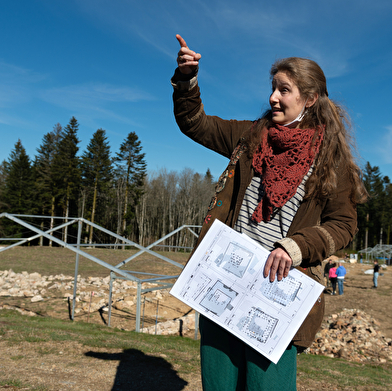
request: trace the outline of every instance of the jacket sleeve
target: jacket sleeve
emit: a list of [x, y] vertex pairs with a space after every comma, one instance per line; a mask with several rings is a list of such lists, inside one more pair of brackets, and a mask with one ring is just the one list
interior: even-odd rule
[[188, 80], [183, 80], [184, 78], [177, 69], [171, 81], [174, 88], [173, 98], [175, 119], [182, 133], [189, 137], [196, 142], [224, 156], [229, 158], [244, 131], [252, 125], [252, 121], [246, 121], [224, 120], [215, 116], [209, 116], [205, 114], [203, 105], [200, 96], [200, 90], [197, 81], [197, 76], [195, 75]]
[[[311, 266], [321, 262], [337, 251], [347, 246], [353, 238], [357, 230], [357, 220], [356, 205], [350, 201], [351, 183], [348, 177], [347, 173], [340, 172], [338, 185], [335, 194], [331, 195], [322, 206], [318, 205], [315, 201], [310, 202], [307, 208], [307, 213], [302, 216], [295, 216], [304, 219], [303, 227], [291, 233], [285, 238], [278, 242], [278, 245], [283, 247], [293, 259], [293, 265], [305, 267]], [[311, 221], [309, 215], [319, 216], [319, 220], [312, 223], [307, 225], [307, 221]], [[321, 214], [316, 212], [321, 207]]]

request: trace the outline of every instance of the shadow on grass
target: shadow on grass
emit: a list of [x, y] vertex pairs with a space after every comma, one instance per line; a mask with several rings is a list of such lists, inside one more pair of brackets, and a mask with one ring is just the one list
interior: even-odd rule
[[106, 353], [90, 351], [84, 354], [88, 357], [92, 357], [101, 360], [110, 360], [119, 361], [116, 376], [112, 387], [112, 391], [126, 391], [130, 390], [145, 391], [157, 390], [164, 391], [178, 391], [183, 390], [188, 383], [177, 375], [171, 364], [167, 362], [164, 358], [145, 355], [143, 352], [135, 349], [126, 349], [119, 353]]

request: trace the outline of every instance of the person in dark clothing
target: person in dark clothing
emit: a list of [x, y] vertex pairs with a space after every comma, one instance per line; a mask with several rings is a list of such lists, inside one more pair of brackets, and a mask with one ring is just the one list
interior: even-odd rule
[[331, 269], [332, 265], [332, 259], [329, 259], [324, 268], [324, 275], [325, 285], [327, 289], [329, 286], [329, 270]]

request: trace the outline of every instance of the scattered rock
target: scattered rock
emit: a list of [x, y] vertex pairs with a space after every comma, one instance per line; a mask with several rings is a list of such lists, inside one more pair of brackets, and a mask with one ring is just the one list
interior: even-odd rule
[[190, 332], [195, 329], [195, 313], [189, 315], [172, 320], [171, 321], [161, 322], [153, 326], [147, 327], [140, 330], [141, 332], [149, 334], [164, 335], [181, 335], [186, 334]]
[[37, 302], [42, 301], [44, 300], [41, 295], [37, 295], [33, 297], [32, 296], [31, 302]]
[[[43, 301], [47, 291], [56, 290], [61, 291], [62, 295], [66, 300], [73, 299], [73, 294], [69, 292], [74, 290], [74, 277], [66, 276], [62, 274], [53, 276], [43, 276], [37, 272], [31, 273], [24, 271], [21, 273], [16, 273], [11, 270], [0, 271], [0, 297], [20, 297], [31, 298], [31, 302], [36, 302]], [[83, 278], [78, 274], [77, 281], [76, 303], [82, 302], [82, 310], [86, 312], [93, 312], [109, 305], [109, 288], [110, 276], [104, 278], [94, 277]], [[112, 302], [115, 309], [131, 309], [137, 301], [136, 294], [137, 283], [133, 281], [120, 279], [113, 280]], [[146, 302], [156, 302], [156, 300], [162, 300], [169, 295], [169, 289], [153, 291], [154, 300], [145, 297]], [[156, 288], [159, 284], [151, 283], [143, 283], [143, 289], [150, 288]]]
[[0, 309], [8, 309], [17, 311], [22, 314], [24, 315], [31, 316], [36, 316], [37, 314], [31, 311], [24, 310], [20, 308], [14, 306], [4, 305], [0, 305]]
[[367, 361], [380, 362], [392, 361], [392, 340], [386, 338], [378, 331], [379, 323], [369, 315], [360, 310], [352, 309], [345, 309], [341, 312], [330, 316], [323, 322], [322, 329], [316, 334], [316, 339], [310, 348], [305, 351], [312, 354], [343, 358], [350, 361], [361, 362]]

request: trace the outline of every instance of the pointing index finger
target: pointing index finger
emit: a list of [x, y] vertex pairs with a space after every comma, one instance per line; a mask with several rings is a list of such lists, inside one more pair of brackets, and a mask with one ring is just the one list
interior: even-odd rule
[[178, 34], [177, 33], [176, 37], [181, 47], [187, 48], [188, 47], [184, 39]]

